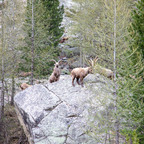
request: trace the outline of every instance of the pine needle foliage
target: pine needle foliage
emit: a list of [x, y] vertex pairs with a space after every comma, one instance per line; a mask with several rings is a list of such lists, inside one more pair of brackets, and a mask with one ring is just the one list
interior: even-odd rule
[[[51, 71], [51, 67], [50, 69], [51, 64], [50, 59], [58, 56], [60, 51], [59, 50], [58, 45], [60, 38], [61, 37], [63, 33], [63, 29], [61, 26], [61, 24], [63, 16], [63, 7], [58, 7], [60, 1], [56, 0], [57, 1], [52, 0], [48, 1], [40, 0], [34, 0], [34, 4], [33, 2], [34, 8], [34, 75], [37, 77], [49, 74]], [[31, 31], [32, 21], [32, 2], [29, 0], [27, 2], [26, 13], [26, 17], [24, 25], [25, 36], [24, 40], [25, 44], [25, 46], [20, 49], [22, 53], [22, 59], [23, 61], [21, 65], [20, 63], [20, 70], [23, 71], [31, 71], [30, 64], [31, 66], [31, 58], [32, 58], [31, 54], [31, 50], [32, 44], [31, 37], [32, 29]]]
[[[103, 98], [98, 98], [98, 93], [103, 91], [103, 88], [97, 91], [93, 90], [97, 97], [101, 107], [94, 107], [95, 100], [91, 101], [90, 117], [89, 121], [91, 127], [88, 133], [95, 138], [97, 143], [133, 143], [137, 144], [143, 141], [141, 137], [143, 132], [142, 128], [143, 126], [143, 94], [144, 90], [143, 79], [143, 52], [142, 48], [137, 45], [139, 42], [141, 47], [144, 39], [139, 37], [143, 35], [142, 31], [143, 23], [142, 13], [135, 17], [140, 17], [140, 20], [137, 19], [135, 24], [132, 23], [131, 28], [129, 28], [132, 20], [134, 16], [131, 17], [130, 13], [131, 9], [134, 4], [131, 0], [127, 1], [123, 0], [119, 1], [115, 0], [114, 1], [108, 0], [92, 0], [86, 1], [78, 0], [79, 8], [77, 12], [74, 16], [75, 24], [73, 28], [73, 33], [78, 37], [74, 38], [75, 45], [80, 47], [80, 50], [82, 50], [84, 55], [89, 56], [98, 56], [100, 60], [100, 64], [114, 71], [114, 80], [111, 88], [108, 83], [108, 91], [112, 94], [112, 98], [109, 93]], [[138, 11], [143, 11], [143, 4], [139, 2], [139, 6], [137, 7]], [[92, 116], [96, 113], [94, 117]], [[135, 11], [132, 13], [136, 13]], [[138, 21], [140, 25], [138, 25]], [[132, 30], [130, 34], [130, 30]]]
[[130, 59], [132, 64], [131, 72], [133, 72], [133, 79], [138, 83], [132, 87], [133, 89], [132, 103], [134, 103], [132, 108], [131, 109], [133, 108], [133, 114], [132, 112], [133, 117], [132, 118], [135, 123], [136, 121], [136, 124], [134, 125], [137, 129], [138, 136], [141, 144], [144, 142], [144, 135], [143, 137], [144, 129], [143, 131], [144, 123], [144, 116], [143, 118], [144, 112], [144, 0], [138, 0], [138, 2], [136, 2], [131, 14], [132, 20], [131, 20], [132, 22], [129, 29], [130, 37], [131, 38], [130, 45], [130, 51], [132, 51], [132, 53]]

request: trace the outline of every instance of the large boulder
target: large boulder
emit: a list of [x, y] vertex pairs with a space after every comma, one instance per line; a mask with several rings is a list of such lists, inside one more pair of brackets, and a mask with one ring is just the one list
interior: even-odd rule
[[[74, 88], [71, 83], [71, 77], [68, 75], [61, 75], [59, 82], [50, 83], [48, 82], [42, 85], [38, 84], [28, 88], [26, 90], [22, 91], [15, 96], [14, 100], [17, 113], [22, 125], [23, 125], [25, 132], [29, 140], [30, 144], [77, 144], [95, 144], [95, 140], [85, 133], [89, 127], [88, 125], [89, 113], [88, 111], [91, 105], [89, 100], [92, 100], [98, 108], [98, 109], [102, 109], [98, 100], [101, 96], [103, 98], [106, 96], [111, 96], [110, 92], [104, 90], [101, 92], [95, 93], [100, 89], [111, 81], [106, 81], [99, 75], [88, 75], [84, 80], [84, 87], [77, 85]], [[94, 93], [91, 88], [95, 89]]]

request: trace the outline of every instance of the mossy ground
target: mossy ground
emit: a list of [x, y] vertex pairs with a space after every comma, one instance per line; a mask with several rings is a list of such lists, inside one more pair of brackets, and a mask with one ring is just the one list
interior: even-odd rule
[[0, 129], [0, 144], [29, 144], [27, 139], [24, 133], [22, 126], [20, 124], [15, 111], [14, 106], [10, 106], [8, 103], [5, 107], [4, 114], [3, 124], [1, 124]]

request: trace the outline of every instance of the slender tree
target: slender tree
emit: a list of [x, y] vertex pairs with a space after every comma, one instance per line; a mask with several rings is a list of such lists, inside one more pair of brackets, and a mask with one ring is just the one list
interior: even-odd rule
[[23, 37], [21, 23], [23, 22], [23, 18], [22, 13], [23, 15], [24, 11], [20, 9], [22, 9], [22, 2], [20, 2], [17, 0], [10, 0], [12, 1], [8, 1], [6, 5], [4, 11], [5, 9], [5, 14], [6, 16], [4, 18], [5, 27], [7, 28], [7, 31], [5, 31], [5, 50], [6, 48], [5, 57], [5, 73], [10, 80], [11, 77], [11, 86], [8, 85], [10, 84], [6, 84], [7, 82], [5, 81], [5, 88], [7, 85], [9, 90], [12, 89], [7, 94], [11, 93], [11, 103], [13, 106], [13, 100], [15, 93], [15, 77], [19, 74], [17, 73], [18, 65], [19, 61], [20, 63], [20, 54], [18, 50], [18, 47], [21, 45], [20, 40]]
[[4, 76], [5, 78], [4, 71], [5, 71], [4, 64], [4, 0], [2, 0], [2, 18], [1, 22], [2, 20], [1, 28], [2, 32], [1, 33], [1, 50], [2, 48], [1, 57], [1, 64], [2, 66], [1, 71], [2, 69], [1, 74], [2, 72], [1, 79], [1, 84], [2, 82], [1, 91], [1, 97], [0, 112], [0, 122], [2, 122], [4, 114]]
[[[63, 7], [59, 7], [59, 1], [51, 1], [37, 0], [33, 1], [33, 4], [32, 3], [32, 1], [29, 0], [27, 3], [26, 18], [24, 25], [25, 37], [24, 42], [25, 40], [25, 46], [20, 49], [22, 51], [23, 55], [22, 56], [23, 62], [22, 66], [20, 63], [20, 70], [25, 71], [30, 71], [32, 70], [32, 66], [31, 61], [32, 63], [32, 57], [29, 52], [31, 51], [31, 54], [33, 53], [34, 61], [33, 62], [33, 67], [34, 75], [39, 77], [41, 75], [46, 75], [50, 72], [50, 68], [48, 67], [52, 64], [48, 60], [53, 57], [58, 56], [60, 51], [57, 46], [58, 46], [59, 40], [63, 33], [63, 29], [61, 26], [61, 24], [63, 16]], [[34, 21], [34, 40], [33, 44], [32, 43], [32, 31], [33, 31], [30, 25], [32, 25], [32, 18]], [[32, 48], [33, 46], [34, 44], [34, 48], [33, 52], [30, 50], [30, 46]], [[32, 16], [32, 10], [33, 12], [33, 19]], [[32, 6], [33, 5], [34, 5], [33, 9]]]
[[32, 31], [31, 44], [32, 42], [31, 51], [31, 60], [32, 58], [31, 63], [31, 85], [33, 85], [33, 79], [34, 65], [34, 4], [33, 0], [32, 1]]
[[117, 34], [116, 36], [117, 32], [117, 4], [116, 0], [114, 0], [114, 23], [113, 21], [114, 26], [112, 27], [114, 27], [113, 34], [113, 38], [114, 42], [112, 43], [114, 44], [113, 47], [113, 53], [114, 51], [113, 58], [114, 56], [113, 60], [113, 64], [114, 68], [113, 67], [114, 71], [114, 89], [115, 103], [115, 109], [116, 117], [115, 124], [116, 138], [116, 144], [119, 144], [119, 121], [117, 115], [117, 81], [116, 77], [117, 71], [116, 58], [116, 54], [117, 50], [116, 52], [117, 48], [116, 46], [117, 40]]
[[[93, 56], [93, 54], [100, 58], [100, 63], [113, 70], [114, 72], [114, 78], [113, 97], [109, 97], [111, 100], [111, 105], [108, 105], [107, 101], [100, 97], [100, 102], [106, 110], [106, 112], [101, 111], [96, 114], [93, 122], [98, 121], [98, 127], [95, 127], [93, 131], [97, 137], [97, 133], [106, 133], [105, 143], [115, 140], [116, 144], [125, 142], [120, 137], [123, 131], [127, 130], [128, 135], [132, 135], [129, 137], [126, 135], [123, 136], [126, 138], [125, 143], [130, 141], [134, 142], [138, 141], [137, 138], [137, 134], [135, 134], [135, 129], [137, 129], [133, 126], [139, 124], [134, 122], [134, 115], [130, 116], [130, 114], [134, 113], [134, 108], [137, 112], [143, 107], [139, 105], [140, 107], [136, 109], [137, 105], [131, 98], [136, 96], [136, 89], [141, 89], [140, 77], [137, 77], [135, 80], [130, 77], [134, 75], [136, 71], [141, 71], [142, 67], [142, 62], [140, 56], [141, 55], [137, 55], [135, 66], [131, 59], [133, 54], [136, 49], [129, 50], [131, 46], [129, 43], [130, 39], [129, 38], [128, 28], [130, 23], [130, 16], [131, 4], [133, 5], [132, 1], [119, 1], [113, 0], [115, 1], [105, 0], [101, 1], [97, 0], [83, 1], [79, 0], [79, 8], [77, 13], [75, 14], [73, 19], [76, 21], [75, 26], [75, 31], [76, 36], [79, 36], [75, 42], [77, 44], [82, 43], [83, 48], [87, 46], [87, 49], [82, 50], [87, 51], [87, 55]], [[98, 140], [104, 144], [103, 137], [99, 136]], [[100, 9], [96, 14], [96, 6], [100, 8]], [[88, 22], [84, 19], [88, 17]], [[133, 67], [137, 68], [135, 72]], [[95, 6], [93, 3], [99, 4]], [[92, 51], [88, 52], [89, 48]], [[98, 94], [98, 90], [96, 93]]]

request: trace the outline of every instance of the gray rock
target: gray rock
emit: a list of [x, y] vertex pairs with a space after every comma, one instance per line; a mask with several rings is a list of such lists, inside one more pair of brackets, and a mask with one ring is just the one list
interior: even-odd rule
[[74, 4], [73, 0], [59, 0], [60, 4], [60, 5], [64, 5], [65, 8], [71, 8]]
[[105, 92], [105, 91], [96, 94], [92, 92], [90, 88], [94, 87], [96, 91], [101, 87], [105, 85], [106, 82], [110, 84], [110, 81], [103, 82], [104, 80], [102, 78], [102, 82], [99, 75], [88, 75], [84, 80], [85, 85], [82, 87], [76, 84], [73, 88], [71, 82], [71, 77], [68, 75], [61, 75], [59, 82], [50, 83], [48, 82], [42, 85], [38, 84], [28, 88], [25, 90], [17, 94], [14, 99], [16, 108], [19, 115], [23, 121], [23, 124], [28, 134], [27, 134], [30, 144], [34, 143], [37, 144], [95, 144], [95, 140], [85, 133], [88, 129], [88, 123], [89, 115], [88, 111], [90, 107], [89, 100], [92, 99], [95, 104], [100, 109], [104, 109], [100, 105], [96, 98], [100, 97], [104, 98], [105, 94], [111, 96], [111, 92]]

